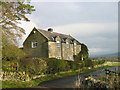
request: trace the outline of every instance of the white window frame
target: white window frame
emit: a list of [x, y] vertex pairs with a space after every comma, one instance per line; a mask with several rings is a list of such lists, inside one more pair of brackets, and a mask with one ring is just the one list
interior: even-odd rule
[[69, 61], [70, 60], [73, 60], [73, 56], [68, 56]]
[[56, 41], [56, 47], [61, 47], [61, 45], [60, 41]]
[[69, 46], [69, 42], [66, 42], [66, 48], [67, 48], [71, 47]]
[[31, 43], [31, 47], [34, 48], [36, 48], [38, 44], [37, 41], [32, 41]]
[[72, 39], [71, 41], [70, 39], [70, 43], [73, 43]]
[[58, 56], [55, 58], [60, 59], [61, 59], [61, 56]]
[[52, 40], [55, 41], [55, 37], [52, 37]]
[[74, 48], [76, 48], [77, 44], [75, 42], [74, 44]]
[[64, 43], [66, 41], [63, 37], [62, 40]]

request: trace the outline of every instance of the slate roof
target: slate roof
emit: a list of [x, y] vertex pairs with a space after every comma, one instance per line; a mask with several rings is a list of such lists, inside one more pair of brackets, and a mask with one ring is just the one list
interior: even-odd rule
[[[51, 40], [49, 41], [54, 41], [53, 37], [54, 38], [56, 38], [58, 36], [61, 38], [62, 42], [65, 42], [65, 39], [67, 39], [71, 41], [75, 40], [77, 41], [77, 44], [80, 44], [79, 40], [78, 42], [76, 39], [69, 35], [58, 33], [52, 31], [48, 31], [39, 29], [38, 30], [48, 38]], [[71, 43], [73, 42], [69, 42]]]

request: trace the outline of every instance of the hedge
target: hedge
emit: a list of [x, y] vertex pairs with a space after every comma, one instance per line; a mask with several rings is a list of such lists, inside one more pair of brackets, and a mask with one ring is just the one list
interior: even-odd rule
[[80, 65], [73, 61], [62, 60], [53, 58], [25, 58], [19, 61], [15, 60], [11, 61], [4, 61], [3, 66], [3, 71], [6, 71], [10, 72], [8, 71], [12, 72], [10, 71], [16, 72], [14, 71], [19, 72], [20, 70], [20, 72], [24, 71], [31, 77], [33, 77], [35, 75], [52, 74], [58, 73], [60, 72], [72, 70], [76, 70], [80, 68]]

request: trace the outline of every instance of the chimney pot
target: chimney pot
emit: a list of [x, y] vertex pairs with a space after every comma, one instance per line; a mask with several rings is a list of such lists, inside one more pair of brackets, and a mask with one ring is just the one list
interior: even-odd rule
[[51, 28], [49, 28], [48, 31], [53, 32], [53, 29]]

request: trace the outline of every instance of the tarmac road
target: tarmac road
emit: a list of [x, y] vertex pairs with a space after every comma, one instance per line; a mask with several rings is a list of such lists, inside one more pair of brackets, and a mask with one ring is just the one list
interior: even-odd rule
[[[76, 76], [72, 76], [61, 78], [48, 81], [46, 81], [40, 84], [38, 87], [42, 87], [55, 88], [75, 88], [75, 82], [77, 79], [78, 75], [74, 75]], [[79, 75], [81, 78], [81, 82], [83, 80], [85, 76], [92, 75], [107, 75], [105, 73], [105, 69], [101, 69], [101, 70], [94, 71], [86, 73], [80, 74]], [[113, 67], [109, 68], [109, 70], [114, 71], [118, 70], [119, 68], [120, 70], [120, 66], [118, 67]]]

